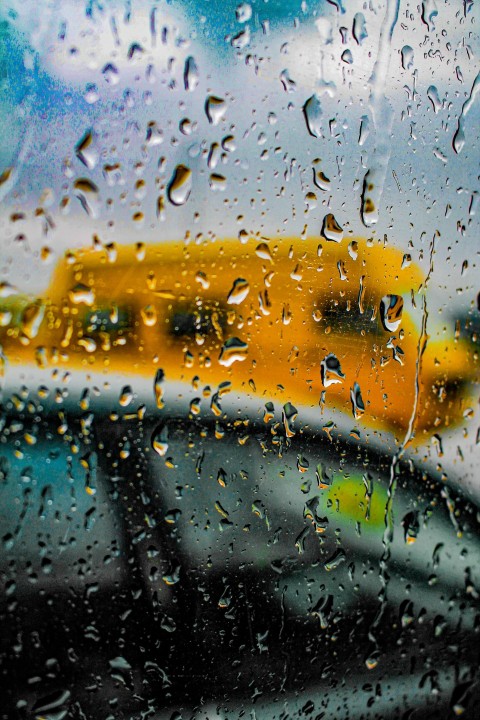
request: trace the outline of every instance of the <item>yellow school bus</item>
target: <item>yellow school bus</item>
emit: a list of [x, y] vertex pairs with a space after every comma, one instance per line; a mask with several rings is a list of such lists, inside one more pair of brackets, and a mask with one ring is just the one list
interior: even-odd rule
[[467, 367], [474, 376], [474, 352], [462, 341], [431, 342], [421, 324], [425, 276], [408, 256], [381, 241], [356, 238], [333, 242], [322, 237], [269, 239], [255, 236], [242, 243], [236, 240], [120, 245], [94, 243], [93, 247], [69, 251], [56, 267], [49, 287], [42, 297], [13, 296], [2, 299], [0, 317], [2, 350], [10, 364], [34, 362], [43, 367], [85, 368], [97, 371], [157, 377], [158, 400], [161, 405], [161, 380], [192, 383], [211, 398], [211, 411], [220, 412], [214, 401], [227, 387], [259, 398], [260, 405], [271, 403], [316, 407], [320, 424], [324, 407], [352, 414], [352, 427], [391, 428], [400, 439], [410, 426], [419, 437], [462, 417]]

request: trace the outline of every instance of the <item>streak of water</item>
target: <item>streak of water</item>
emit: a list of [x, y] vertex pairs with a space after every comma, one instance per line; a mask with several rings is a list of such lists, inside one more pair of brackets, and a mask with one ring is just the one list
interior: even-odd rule
[[420, 381], [422, 366], [422, 359], [426, 349], [428, 338], [427, 331], [428, 311], [425, 291], [433, 268], [433, 258], [435, 246], [435, 235], [430, 247], [430, 269], [423, 288], [422, 303], [422, 319], [420, 336], [418, 340], [415, 373], [414, 400], [408, 426], [404, 437], [391, 461], [384, 517], [383, 550], [379, 565], [379, 575], [381, 586], [379, 597], [380, 603], [375, 617], [369, 629], [369, 639], [374, 647], [366, 661], [368, 668], [370, 657], [378, 654], [378, 643], [376, 637], [376, 632], [380, 624], [387, 602], [387, 590], [389, 577], [388, 572], [388, 564], [390, 557], [394, 531], [393, 505], [397, 483], [397, 469], [407, 447], [413, 437], [418, 408], [420, 389]]
[[465, 118], [471, 109], [475, 101], [477, 95], [480, 90], [480, 71], [476, 77], [473, 83], [470, 94], [463, 106], [458, 120], [457, 127], [453, 140], [453, 147], [456, 154], [459, 154], [463, 149], [465, 142], [465, 135], [464, 130]]
[[393, 121], [393, 109], [385, 94], [391, 53], [391, 40], [397, 22], [399, 10], [399, 0], [388, 0], [385, 16], [381, 27], [377, 57], [369, 83], [371, 89], [369, 103], [375, 131], [375, 147], [368, 171], [365, 176], [363, 185], [361, 214], [364, 225], [370, 227], [378, 221], [378, 210], [382, 195], [391, 152], [391, 132]]

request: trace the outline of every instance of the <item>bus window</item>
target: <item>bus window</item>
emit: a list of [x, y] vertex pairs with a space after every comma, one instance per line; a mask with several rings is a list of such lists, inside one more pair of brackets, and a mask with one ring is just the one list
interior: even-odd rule
[[84, 320], [84, 330], [88, 335], [93, 336], [103, 333], [113, 336], [122, 336], [133, 330], [133, 311], [131, 307], [123, 307], [119, 308], [112, 306], [108, 308], [101, 308], [87, 313]]
[[378, 317], [376, 309], [370, 305], [366, 306], [363, 313], [360, 313], [358, 305], [357, 298], [350, 298], [344, 297], [339, 300], [329, 299], [319, 301], [315, 309], [320, 310], [322, 317], [322, 321], [321, 325], [330, 327], [333, 333], [342, 335], [363, 333], [374, 334], [379, 333]]
[[226, 320], [227, 314], [225, 310], [219, 306], [205, 308], [177, 307], [173, 308], [168, 324], [168, 331], [170, 335], [179, 338], [193, 338], [198, 335], [206, 337], [214, 333], [221, 339], [226, 326]]

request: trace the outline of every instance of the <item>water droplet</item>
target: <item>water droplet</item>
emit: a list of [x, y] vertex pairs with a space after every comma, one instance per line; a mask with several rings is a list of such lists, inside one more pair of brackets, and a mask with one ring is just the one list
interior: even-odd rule
[[214, 506], [217, 511], [224, 519], [228, 519], [229, 515], [228, 511], [223, 507], [221, 503], [217, 500], [214, 504]]
[[69, 298], [72, 303], [76, 305], [84, 303], [88, 306], [92, 306], [95, 301], [95, 294], [93, 289], [83, 284], [79, 283], [69, 291]]
[[465, 682], [461, 682], [455, 686], [451, 696], [450, 705], [455, 716], [459, 717], [463, 715], [472, 703], [472, 694], [470, 690], [473, 684], [473, 681], [467, 681]]
[[169, 524], [174, 524], [178, 522], [182, 515], [182, 511], [178, 508], [174, 508], [174, 509], [169, 510], [165, 513], [164, 520]]
[[461, 125], [459, 119], [457, 130], [454, 136], [453, 141], [453, 148], [458, 156], [462, 151], [463, 147], [465, 144], [465, 133], [463, 129], [463, 125]]
[[168, 431], [167, 426], [159, 425], [154, 431], [152, 435], [152, 448], [162, 457], [167, 453], [168, 449]]
[[288, 70], [284, 69], [280, 74], [280, 79], [284, 89], [288, 93], [292, 93], [296, 91], [296, 85], [295, 81], [290, 78]]
[[328, 18], [324, 16], [322, 16], [315, 20], [315, 25], [320, 41], [321, 45], [326, 45], [331, 44], [333, 40], [332, 35], [332, 24]]
[[304, 509], [304, 517], [313, 523], [316, 533], [323, 534], [328, 527], [329, 522], [327, 517], [321, 517], [319, 514], [320, 497], [316, 496], [306, 502]]
[[346, 49], [344, 51], [341, 56], [341, 60], [346, 64], [352, 64], [353, 62], [353, 56], [350, 50]]
[[93, 182], [86, 178], [78, 178], [74, 184], [74, 188], [81, 192], [85, 194], [98, 194], [98, 188]]
[[354, 17], [352, 32], [354, 38], [358, 45], [361, 45], [363, 41], [368, 37], [366, 26], [366, 21], [363, 13], [357, 12]]
[[269, 246], [265, 243], [261, 243], [256, 247], [255, 252], [258, 257], [262, 259], [267, 260], [273, 264], [273, 260]]
[[86, 178], [79, 178], [74, 183], [74, 188], [76, 191], [76, 195], [85, 211], [89, 216], [96, 217], [98, 210], [98, 201], [99, 189], [92, 181]]
[[340, 280], [344, 281], [348, 280], [345, 262], [344, 260], [339, 260], [337, 263], [337, 267], [339, 274]]
[[465, 134], [464, 130], [465, 118], [473, 105], [477, 94], [480, 89], [480, 71], [476, 77], [473, 83], [470, 94], [463, 106], [458, 120], [456, 132], [453, 139], [453, 147], [456, 154], [459, 154], [463, 149], [465, 142]]
[[122, 388], [119, 400], [119, 404], [123, 407], [127, 407], [132, 401], [134, 396], [131, 386], [127, 385]]
[[231, 44], [233, 48], [239, 49], [243, 49], [249, 44], [250, 40], [250, 28], [247, 26], [231, 38]]
[[359, 419], [364, 414], [365, 410], [364, 402], [363, 401], [359, 384], [355, 381], [353, 388], [351, 388], [350, 393], [352, 408], [353, 415], [355, 419]]
[[210, 124], [215, 125], [219, 125], [222, 120], [223, 120], [226, 113], [227, 106], [224, 100], [218, 97], [214, 96], [209, 96], [206, 101], [205, 106], [205, 111]]
[[282, 311], [282, 322], [285, 326], [289, 325], [292, 319], [292, 315], [289, 304], [284, 304]]
[[0, 310], [0, 327], [7, 327], [10, 323], [12, 319], [12, 314], [10, 311], [4, 310]]
[[216, 173], [212, 173], [209, 177], [209, 184], [212, 190], [222, 192], [226, 190], [227, 185], [226, 178], [222, 175]]
[[266, 403], [265, 404], [265, 408], [264, 415], [263, 419], [265, 423], [267, 423], [274, 418], [274, 407], [273, 403], [270, 401]]
[[439, 637], [443, 634], [447, 627], [447, 622], [442, 615], [437, 615], [434, 619], [434, 633], [435, 637]]
[[303, 110], [308, 131], [313, 137], [320, 138], [322, 137], [321, 123], [322, 119], [322, 107], [318, 97], [315, 93], [306, 101]]
[[218, 470], [217, 475], [217, 481], [220, 485], [221, 487], [226, 488], [227, 484], [227, 475], [224, 469], [220, 467]]
[[298, 455], [297, 458], [297, 468], [299, 472], [304, 473], [309, 469], [309, 462], [307, 458], [306, 458], [302, 455]]
[[140, 313], [143, 323], [148, 327], [153, 327], [157, 322], [157, 313], [155, 307], [152, 305], [148, 305], [140, 309]]
[[222, 365], [229, 368], [235, 361], [243, 361], [246, 359], [248, 351], [248, 344], [236, 337], [232, 337], [225, 342], [221, 350], [218, 361]]
[[85, 490], [87, 494], [92, 496], [96, 494], [97, 490], [96, 485], [96, 480], [97, 458], [96, 453], [92, 452], [87, 452], [81, 459], [81, 465], [85, 468], [86, 472], [85, 485]]
[[173, 585], [179, 582], [180, 578], [180, 571], [181, 569], [179, 565], [175, 565], [172, 569], [171, 572], [162, 576], [162, 580], [169, 586]]
[[370, 131], [369, 126], [369, 120], [367, 115], [362, 115], [360, 123], [359, 138], [358, 140], [359, 146], [363, 146], [367, 139]]
[[231, 593], [228, 587], [227, 587], [224, 592], [220, 598], [218, 602], [218, 607], [223, 610], [224, 610], [228, 609], [231, 605], [232, 601]]
[[305, 526], [295, 540], [294, 544], [299, 554], [303, 554], [305, 550], [305, 541], [307, 537], [310, 532], [310, 528]]
[[14, 169], [13, 167], [9, 167], [4, 170], [4, 171], [0, 173], [0, 187], [9, 181], [12, 176]]
[[365, 660], [365, 664], [368, 670], [372, 670], [376, 668], [379, 662], [380, 656], [379, 652], [375, 649]]
[[47, 714], [50, 716], [57, 718], [64, 718], [68, 713], [68, 709], [61, 708], [70, 701], [71, 693], [69, 690], [59, 690], [41, 698], [36, 701], [32, 709], [32, 713], [36, 716]]
[[40, 255], [41, 261], [46, 264], [50, 264], [53, 261], [55, 254], [54, 250], [50, 247], [48, 246], [44, 246], [41, 248]]
[[158, 126], [155, 121], [150, 121], [147, 126], [146, 136], [145, 141], [148, 147], [155, 147], [163, 143], [164, 139], [163, 135], [163, 131]]
[[316, 469], [316, 474], [317, 484], [320, 489], [328, 489], [332, 485], [333, 479], [332, 475], [322, 463], [318, 463]]
[[402, 69], [407, 70], [413, 67], [414, 61], [414, 52], [411, 46], [405, 45], [401, 51], [401, 57]]
[[413, 602], [407, 599], [402, 602], [399, 609], [399, 612], [402, 628], [405, 628], [412, 624], [414, 620], [413, 607]]
[[99, 95], [98, 88], [96, 84], [88, 83], [85, 89], [85, 96], [84, 94], [85, 101], [89, 104], [94, 104], [99, 100]]
[[195, 280], [201, 285], [202, 289], [207, 290], [210, 286], [210, 282], [206, 274], [202, 271], [198, 271], [195, 276]]
[[252, 8], [250, 4], [245, 2], [237, 6], [236, 11], [236, 18], [239, 23], [244, 23], [251, 19], [252, 15]]
[[156, 208], [156, 214], [157, 218], [161, 221], [165, 221], [165, 199], [163, 195], [159, 195], [157, 199]]
[[324, 630], [329, 626], [332, 617], [334, 596], [332, 594], [328, 594], [328, 595], [320, 597], [319, 601], [313, 606], [310, 612], [319, 619], [321, 629]]
[[317, 198], [316, 194], [312, 192], [308, 192], [305, 197], [305, 202], [307, 206], [306, 213], [307, 214], [312, 210], [316, 208], [317, 206]]
[[321, 234], [326, 239], [330, 241], [336, 242], [340, 242], [343, 238], [343, 228], [341, 227], [332, 213], [329, 213], [324, 217]]
[[227, 304], [241, 304], [248, 294], [250, 290], [249, 283], [245, 279], [241, 278], [237, 278], [234, 282], [232, 287], [228, 295], [227, 300]]
[[227, 152], [234, 152], [236, 149], [235, 137], [232, 135], [227, 135], [222, 139], [221, 144], [223, 149]]
[[0, 285], [0, 298], [5, 298], [10, 297], [18, 293], [18, 292], [17, 288], [11, 285], [10, 283], [6, 282], [1, 282]]
[[189, 408], [192, 415], [196, 416], [200, 414], [201, 410], [201, 404], [200, 406], [201, 401], [200, 398], [193, 398], [190, 403], [190, 404]]
[[176, 206], [180, 206], [186, 203], [190, 195], [192, 187], [192, 173], [190, 169], [184, 165], [181, 164], [176, 167], [167, 189], [168, 197], [171, 203]]
[[119, 454], [121, 459], [125, 460], [126, 459], [130, 456], [131, 448], [130, 442], [129, 441], [125, 441], [121, 449]]
[[443, 445], [441, 436], [437, 433], [435, 433], [432, 437], [432, 445], [435, 447], [438, 457], [443, 457], [444, 453], [443, 449]]
[[97, 344], [93, 338], [86, 336], [84, 336], [78, 340], [78, 345], [83, 348], [89, 353], [94, 353], [97, 348]]
[[366, 173], [364, 180], [361, 202], [361, 210], [362, 220], [365, 226], [368, 227], [374, 224], [378, 221], [378, 211], [374, 197], [374, 190], [378, 195], [379, 191], [376, 187], [375, 189], [374, 176], [374, 171], [370, 170]]
[[387, 295], [382, 298], [380, 305], [380, 315], [384, 329], [391, 332], [395, 332], [398, 328], [401, 322], [401, 318], [403, 309], [403, 299], [401, 296], [393, 295]]
[[340, 363], [337, 357], [333, 353], [329, 353], [321, 362], [321, 380], [324, 387], [328, 387], [333, 384], [341, 383], [345, 376], [341, 369]]
[[141, 57], [144, 53], [144, 48], [137, 42], [133, 42], [129, 47], [127, 53], [127, 58], [130, 60], [135, 60]]
[[302, 264], [298, 263], [297, 263], [294, 268], [292, 272], [290, 274], [291, 279], [295, 280], [299, 282], [302, 280], [303, 274], [303, 268]]
[[232, 391], [232, 383], [229, 381], [225, 381], [221, 383], [220, 383], [218, 387], [218, 393], [220, 397], [222, 397]]
[[192, 121], [188, 118], [184, 118], [180, 121], [179, 126], [180, 132], [184, 135], [188, 136], [191, 135], [194, 130], [196, 126], [196, 123], [192, 123]]
[[313, 163], [313, 179], [314, 183], [317, 187], [323, 191], [327, 191], [330, 190], [330, 180], [319, 167], [321, 161], [317, 158]]
[[286, 435], [289, 438], [294, 436], [295, 434], [293, 427], [294, 422], [298, 415], [298, 411], [293, 405], [292, 403], [288, 402], [283, 406], [283, 412], [282, 416]]
[[157, 408], [160, 409], [164, 408], [163, 397], [164, 392], [162, 386], [165, 376], [164, 371], [159, 368], [156, 372], [154, 380], [154, 394]]
[[430, 85], [427, 90], [427, 96], [431, 102], [435, 113], [438, 113], [442, 106], [442, 102], [441, 101], [438, 93], [438, 89], [434, 85]]
[[346, 560], [346, 556], [345, 552], [342, 548], [338, 548], [330, 558], [324, 563], [324, 567], [327, 572], [334, 570], [342, 563]]
[[21, 318], [21, 329], [25, 337], [30, 340], [37, 336], [39, 330], [45, 314], [45, 307], [42, 301], [38, 300], [30, 304], [23, 310]]
[[189, 56], [185, 61], [184, 70], [184, 86], [186, 90], [191, 92], [195, 90], [198, 85], [199, 81], [199, 70], [197, 65], [193, 57]]
[[422, 5], [421, 18], [423, 22], [427, 27], [430, 32], [435, 29], [434, 19], [438, 14], [438, 12], [435, 0], [423, 0]]
[[103, 67], [102, 72], [105, 81], [110, 85], [117, 85], [119, 81], [119, 72], [116, 66], [112, 63], [108, 63]]
[[221, 155], [220, 147], [218, 143], [215, 142], [211, 144], [207, 160], [208, 167], [211, 169], [215, 169], [220, 159]]
[[416, 541], [418, 534], [420, 528], [418, 518], [418, 512], [413, 511], [406, 514], [402, 520], [402, 524], [404, 531], [404, 539], [406, 544], [412, 544]]
[[[336, 8], [341, 14], [345, 14], [345, 8], [344, 8], [342, 0], [328, 0], [328, 2]], [[346, 28], [341, 28], [341, 30], [346, 30]]]
[[98, 154], [93, 146], [94, 138], [92, 130], [87, 130], [84, 135], [75, 147], [75, 153], [79, 160], [90, 170], [94, 169], [98, 161]]

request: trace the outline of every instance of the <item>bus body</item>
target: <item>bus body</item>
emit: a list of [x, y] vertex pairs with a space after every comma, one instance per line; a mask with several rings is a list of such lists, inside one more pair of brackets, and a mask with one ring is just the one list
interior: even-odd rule
[[12, 363], [37, 362], [41, 367], [60, 366], [143, 376], [193, 383], [203, 397], [210, 397], [213, 413], [219, 388], [231, 388], [283, 406], [287, 403], [318, 408], [319, 423], [324, 406], [352, 414], [352, 425], [392, 429], [401, 440], [409, 428], [419, 434], [447, 425], [463, 411], [461, 389], [471, 358], [464, 342], [431, 343], [422, 324], [424, 276], [406, 255], [382, 242], [357, 238], [336, 243], [321, 238], [268, 240], [257, 236], [244, 244], [233, 240], [102, 246], [69, 251], [56, 267], [49, 287], [42, 298], [26, 303], [23, 295], [20, 310], [10, 312], [11, 322], [3, 324], [1, 341], [6, 359]]

